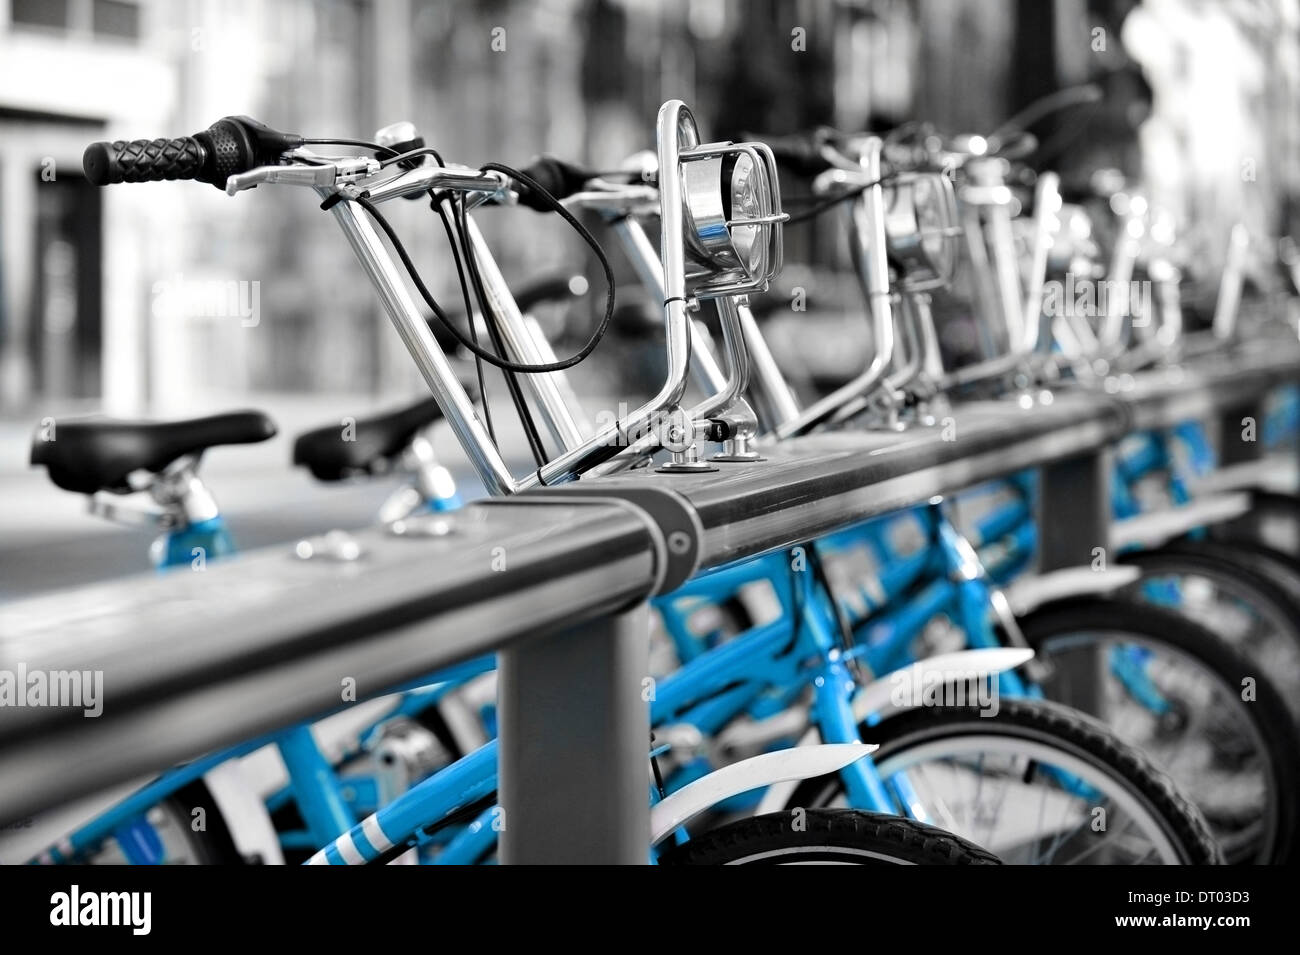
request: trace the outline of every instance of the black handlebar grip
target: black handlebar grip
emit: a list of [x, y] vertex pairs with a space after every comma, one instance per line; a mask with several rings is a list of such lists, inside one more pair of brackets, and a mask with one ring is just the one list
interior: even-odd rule
[[[520, 170], [557, 200], [562, 200], [582, 190], [588, 181], [594, 177], [594, 172], [574, 164], [565, 162], [552, 156], [542, 156]], [[551, 211], [551, 207], [530, 187], [520, 181], [516, 184], [520, 204], [538, 211]]]
[[88, 180], [95, 185], [102, 186], [114, 183], [194, 179], [201, 174], [208, 160], [208, 151], [194, 136], [173, 139], [97, 142], [87, 147], [83, 156], [83, 169]]
[[280, 132], [246, 116], [231, 116], [220, 119], [206, 130], [185, 138], [105, 142], [92, 143], [84, 152], [83, 167], [89, 182], [101, 186], [115, 183], [189, 179], [208, 183], [223, 190], [229, 176], [262, 165], [275, 163], [284, 152], [302, 145], [304, 139], [296, 134]]

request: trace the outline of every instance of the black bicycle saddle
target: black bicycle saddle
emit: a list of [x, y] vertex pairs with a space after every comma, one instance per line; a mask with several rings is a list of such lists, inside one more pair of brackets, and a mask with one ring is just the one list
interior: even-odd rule
[[276, 435], [276, 426], [264, 413], [253, 411], [240, 411], [178, 421], [150, 422], [124, 421], [101, 417], [56, 421], [51, 436], [47, 440], [44, 427], [32, 439], [31, 464], [45, 466], [52, 481], [62, 489], [89, 494], [102, 490], [128, 490], [127, 475], [136, 470], [159, 472], [180, 457], [201, 452], [213, 446], [256, 443]]

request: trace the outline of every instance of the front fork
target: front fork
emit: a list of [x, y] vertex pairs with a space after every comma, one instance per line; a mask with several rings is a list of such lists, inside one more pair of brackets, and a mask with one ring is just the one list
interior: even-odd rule
[[[1001, 590], [992, 586], [984, 569], [973, 549], [936, 507], [936, 532], [950, 572], [955, 579], [961, 616], [971, 646], [975, 648], [1002, 646], [986, 612], [991, 607], [1009, 643], [1014, 646], [1030, 649]], [[1139, 647], [1116, 646], [1111, 649], [1107, 663], [1110, 671], [1118, 680], [1130, 697], [1155, 714], [1164, 714], [1171, 706], [1148, 676], [1146, 665], [1152, 654]], [[1050, 675], [1050, 664], [1034, 658], [1025, 665], [1026, 681], [1016, 671], [999, 674], [999, 692], [1012, 697], [1044, 698], [1040, 686]]]
[[[989, 611], [996, 617], [1009, 645], [1031, 650], [1019, 627], [1003, 592], [994, 586], [972, 545], [956, 528], [943, 511], [941, 501], [935, 500], [928, 505], [935, 539], [947, 573], [954, 583], [959, 614], [970, 648], [986, 649], [1005, 645], [993, 628]], [[998, 675], [998, 692], [1011, 696], [1042, 696], [1035, 684], [1046, 678], [1049, 670], [1040, 660], [1032, 659], [1025, 664], [1028, 683], [1012, 670]]]
[[[835, 599], [833, 594], [819, 591], [812, 579], [812, 574], [806, 571], [799, 574], [798, 586], [803, 588], [801, 622], [811, 639], [821, 650], [821, 660], [813, 680], [814, 693], [813, 714], [823, 743], [866, 743], [853, 708], [853, 701], [859, 685], [837, 643], [836, 631], [838, 624], [827, 602]], [[840, 771], [849, 803], [854, 808], [892, 814], [904, 813], [921, 821], [929, 820], [905, 775], [899, 774], [888, 780], [881, 778], [870, 756], [851, 763]]]

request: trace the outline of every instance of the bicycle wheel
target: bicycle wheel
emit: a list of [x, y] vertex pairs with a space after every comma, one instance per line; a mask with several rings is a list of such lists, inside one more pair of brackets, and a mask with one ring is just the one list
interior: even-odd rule
[[[1296, 792], [1300, 773], [1300, 735], [1289, 718], [1282, 695], [1243, 654], [1214, 634], [1169, 610], [1123, 599], [1080, 599], [1047, 606], [1017, 621], [1030, 646], [1051, 666], [1051, 676], [1040, 685], [1047, 696], [1098, 718], [1120, 738], [1149, 754], [1205, 815], [1229, 862], [1286, 863], [1296, 857], [1298, 840]], [[1257, 680], [1253, 700], [1242, 700], [1242, 681], [1247, 677]]]
[[1155, 550], [1123, 555], [1122, 562], [1141, 568], [1143, 577], [1129, 588], [1128, 593], [1144, 601], [1162, 604], [1219, 635], [1237, 648], [1278, 685], [1294, 718], [1300, 722], [1300, 606], [1279, 581], [1277, 568], [1265, 569], [1258, 555], [1253, 558], [1232, 546], [1198, 541], [1176, 541]]
[[[874, 724], [860, 726], [861, 738], [880, 746], [873, 758], [878, 772], [896, 792], [907, 787], [899, 805], [957, 835], [976, 842], [1010, 864], [1217, 864], [1223, 859], [1204, 817], [1144, 754], [1121, 741], [1098, 721], [1058, 704], [1035, 700], [1001, 699], [996, 716], [984, 716], [976, 706], [944, 706], [909, 709]], [[786, 806], [824, 807], [844, 804], [844, 785], [839, 775], [804, 781]]]
[[798, 812], [778, 812], [747, 818], [709, 830], [661, 853], [660, 865], [825, 864], [876, 865], [1000, 865], [998, 857], [958, 836], [919, 822], [885, 814], [842, 809], [809, 809]]

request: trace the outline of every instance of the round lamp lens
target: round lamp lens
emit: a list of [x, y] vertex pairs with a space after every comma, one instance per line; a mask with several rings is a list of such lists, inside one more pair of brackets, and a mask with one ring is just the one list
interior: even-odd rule
[[[729, 221], [742, 220], [758, 217], [763, 214], [758, 188], [756, 167], [752, 157], [746, 153], [737, 153], [724, 168], [724, 176], [728, 176], [729, 187], [727, 191], [728, 206], [727, 217]], [[756, 270], [762, 249], [761, 228], [757, 225], [732, 225], [730, 230], [733, 246], [743, 268], [750, 273]]]

